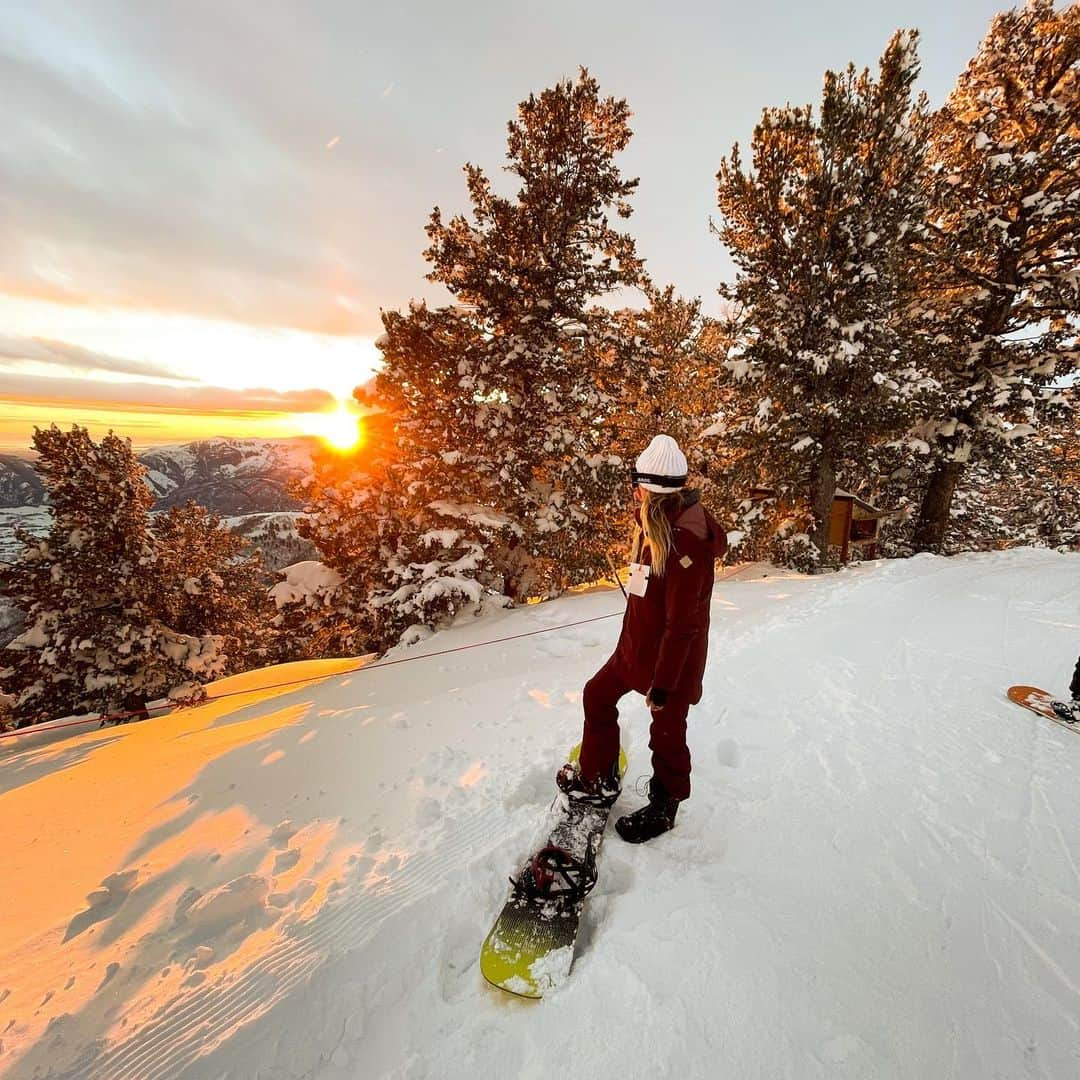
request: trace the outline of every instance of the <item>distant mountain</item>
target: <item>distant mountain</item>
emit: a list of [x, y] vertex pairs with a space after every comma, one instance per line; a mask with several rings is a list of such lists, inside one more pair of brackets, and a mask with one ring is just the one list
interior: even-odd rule
[[159, 447], [138, 454], [139, 461], [148, 468], [147, 479], [157, 499], [154, 509], [163, 509], [193, 501], [218, 513], [233, 515], [296, 510], [301, 508], [289, 492], [291, 484], [311, 471], [313, 443], [307, 440], [271, 441], [216, 438], [170, 447]]
[[313, 544], [300, 537], [296, 525], [297, 519], [305, 515], [292, 512], [260, 513], [225, 518], [224, 523], [247, 540], [249, 552], [257, 548], [262, 551], [262, 562], [267, 571], [273, 572], [295, 563], [316, 558], [316, 550]]
[[[175, 446], [154, 447], [137, 455], [139, 461], [148, 468], [147, 481], [156, 498], [155, 509], [165, 509], [191, 500], [221, 514], [235, 515], [299, 510], [298, 504], [289, 492], [292, 482], [310, 472], [314, 440], [302, 439], [277, 441], [246, 439], [213, 438]], [[46, 491], [29, 458], [0, 454], [0, 508], [37, 507], [46, 503]]]
[[[16, 537], [16, 528], [24, 529], [34, 536], [44, 536], [48, 534], [51, 524], [51, 515], [47, 506], [40, 505], [25, 507], [0, 507], [0, 568], [3, 564], [14, 562], [22, 548], [22, 544]], [[0, 617], [0, 625], [4, 621]]]
[[30, 460], [7, 454], [0, 454], [0, 508], [12, 508], [42, 505], [45, 500], [45, 489]]

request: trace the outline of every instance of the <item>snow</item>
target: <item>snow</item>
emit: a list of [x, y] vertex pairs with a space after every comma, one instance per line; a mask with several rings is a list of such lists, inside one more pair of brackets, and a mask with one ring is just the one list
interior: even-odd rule
[[316, 606], [327, 603], [328, 599], [341, 584], [343, 580], [340, 574], [332, 568], [316, 560], [305, 560], [281, 569], [282, 580], [274, 585], [269, 591], [278, 609], [290, 604], [303, 603]]
[[[476, 955], [553, 796], [553, 773], [580, 732], [580, 688], [613, 647], [622, 598], [602, 588], [465, 622], [361, 671], [302, 663], [239, 676], [198, 709], [42, 744], [0, 739], [0, 816], [6, 825], [0, 895], [0, 1075], [15, 1077], [295, 1078], [537, 1076], [590, 1075], [954, 1078], [1076, 1076], [1080, 1067], [1080, 833], [1075, 829], [1080, 737], [1005, 701], [1004, 688], [1017, 681], [1062, 691], [1080, 640], [1080, 555], [1020, 551], [864, 564], [813, 579], [747, 569], [717, 583], [706, 697], [689, 717], [695, 788], [672, 833], [637, 849], [608, 833], [570, 976], [539, 1004], [519, 1001], [485, 986]], [[648, 772], [646, 709], [637, 696], [623, 710], [631, 773], [617, 812], [639, 804], [633, 781]], [[616, 617], [440, 657], [428, 654], [610, 614]]]

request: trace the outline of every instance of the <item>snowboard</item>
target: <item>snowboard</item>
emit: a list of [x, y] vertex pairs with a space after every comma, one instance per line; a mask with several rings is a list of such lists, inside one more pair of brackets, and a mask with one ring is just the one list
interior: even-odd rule
[[1067, 721], [1056, 713], [1051, 706], [1054, 696], [1039, 688], [1028, 686], [1012, 686], [1007, 690], [1007, 695], [1010, 700], [1070, 730], [1080, 733], [1080, 723]]
[[[480, 950], [480, 971], [489, 984], [523, 998], [538, 999], [563, 981], [570, 972], [585, 897], [525, 896], [512, 878], [510, 894]], [[519, 873], [543, 881], [562, 876], [572, 886], [576, 875], [595, 874], [595, 864], [611, 808], [570, 805], [560, 794], [553, 807], [546, 842]], [[619, 765], [620, 777], [625, 776], [628, 761], [624, 750], [620, 749]], [[576, 763], [580, 753], [580, 744], [571, 750], [568, 760]]]

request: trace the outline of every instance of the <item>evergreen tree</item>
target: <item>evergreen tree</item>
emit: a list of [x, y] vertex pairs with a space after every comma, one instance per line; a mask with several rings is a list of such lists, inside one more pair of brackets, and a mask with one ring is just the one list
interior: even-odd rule
[[1031, 431], [1041, 388], [1080, 364], [1076, 341], [1080, 293], [1080, 7], [1075, 3], [1055, 12], [1053, 0], [1033, 0], [1027, 6], [996, 16], [979, 50], [932, 123], [929, 156], [932, 172], [923, 302], [924, 332], [933, 349], [936, 375], [946, 389], [945, 406], [915, 433], [927, 443], [933, 465], [914, 538], [919, 550], [940, 550], [949, 524], [953, 494], [967, 467], [981, 461], [1001, 469], [1011, 441]]
[[1025, 482], [1010, 486], [1018, 500], [1027, 505], [1019, 509], [1032, 519], [1038, 541], [1059, 550], [1080, 550], [1080, 425], [1077, 420], [1080, 397], [1075, 387], [1064, 393], [1064, 402], [1068, 405], [1063, 413], [1055, 413], [1056, 421], [1044, 425], [1030, 441], [1033, 461]]
[[271, 662], [280, 663], [336, 656], [362, 654], [365, 650], [352, 644], [355, 624], [345, 607], [348, 595], [342, 590], [343, 579], [325, 564], [316, 560], [306, 560], [277, 570], [279, 580], [268, 592], [276, 610], [272, 620], [275, 633], [272, 646]]
[[158, 557], [148, 525], [152, 496], [128, 440], [109, 434], [97, 445], [82, 427], [63, 433], [54, 425], [47, 430], [35, 429], [33, 444], [39, 455], [35, 467], [47, 487], [53, 520], [49, 535], [42, 539], [20, 530], [23, 553], [0, 580], [0, 589], [26, 613], [27, 629], [8, 644], [5, 688], [16, 695], [15, 714], [20, 725], [79, 711], [111, 711], [137, 707], [180, 686], [219, 675], [223, 665], [222, 640], [213, 634], [187, 635], [164, 624], [159, 615], [161, 600], [158, 578]]
[[224, 526], [220, 517], [191, 502], [182, 507], [175, 507], [152, 519], [152, 536], [157, 554], [155, 576], [160, 603], [157, 613], [163, 623], [179, 633], [198, 638], [211, 633], [221, 638], [224, 675], [267, 664], [272, 654], [273, 610], [266, 593], [260, 554], [245, 555], [246, 539]]
[[[5, 692], [2, 687], [2, 682], [0, 682], [0, 733], [7, 731], [15, 725], [14, 707], [16, 700], [15, 695]], [[0, 670], [0, 677], [5, 673]]]
[[[280, 606], [278, 625], [283, 629], [299, 620], [304, 623], [308, 655], [355, 655], [386, 650], [413, 628], [443, 625], [461, 611], [479, 605], [494, 583], [483, 547], [500, 526], [489, 509], [450, 502], [451, 493], [402, 458], [398, 425], [389, 413], [377, 409], [366, 417], [364, 446], [354, 458], [326, 453], [316, 459], [313, 475], [300, 489], [308, 515], [299, 522], [300, 534], [314, 544], [329, 575], [320, 575], [321, 587], [309, 596], [302, 591]], [[293, 595], [287, 587], [275, 591], [278, 597]]]
[[644, 309], [627, 309], [618, 313], [623, 325], [616, 339], [627, 355], [611, 369], [611, 383], [603, 388], [619, 401], [614, 422], [619, 435], [611, 446], [629, 465], [657, 433], [674, 436], [687, 456], [690, 474], [708, 499], [709, 491], [725, 480], [729, 463], [723, 445], [714, 438], [718, 419], [725, 410], [731, 393], [720, 377], [732, 344], [720, 321], [702, 315], [700, 298], [686, 299], [677, 295], [673, 284], [661, 289], [650, 286], [645, 290], [650, 302]]
[[[597, 372], [622, 360], [617, 318], [595, 302], [617, 289], [640, 284], [645, 278], [631, 238], [614, 227], [609, 216], [627, 217], [635, 181], [622, 178], [615, 160], [631, 139], [627, 102], [601, 96], [596, 81], [583, 70], [577, 80], [563, 82], [522, 103], [508, 130], [506, 170], [520, 183], [515, 198], [498, 194], [484, 171], [470, 164], [465, 171], [472, 212], [445, 220], [437, 207], [428, 223], [430, 279], [447, 287], [456, 303], [433, 311], [423, 304], [384, 314], [383, 367], [372, 390], [358, 397], [394, 417], [401, 484], [410, 509], [397, 517], [406, 527], [398, 542], [411, 545], [410, 562], [418, 557], [416, 536], [427, 537], [439, 576], [484, 581], [483, 571], [468, 564], [486, 552], [496, 589], [517, 601], [604, 573], [604, 542], [596, 537], [596, 523], [624, 499], [624, 465], [610, 454], [615, 396], [604, 390]], [[434, 551], [453, 536], [452, 546]]]
[[910, 354], [904, 322], [911, 245], [925, 217], [921, 178], [926, 115], [925, 100], [912, 97], [918, 69], [915, 32], [897, 32], [881, 57], [877, 79], [853, 69], [826, 73], [819, 115], [810, 106], [766, 109], [752, 139], [753, 170], [745, 170], [737, 145], [718, 173], [718, 203], [723, 216], [719, 234], [738, 265], [736, 282], [720, 291], [735, 306], [731, 331], [745, 342], [727, 365], [736, 397], [722, 436], [731, 447], [746, 489], [761, 483], [774, 490], [788, 517], [788, 554], [814, 566], [826, 555], [831, 505], [840, 474], [863, 468], [872, 446], [909, 425], [913, 407], [933, 386]]

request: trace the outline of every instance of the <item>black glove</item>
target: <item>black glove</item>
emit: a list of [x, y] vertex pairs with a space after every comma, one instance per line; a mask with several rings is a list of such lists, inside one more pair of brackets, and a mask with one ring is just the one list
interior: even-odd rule
[[654, 686], [649, 691], [646, 697], [646, 702], [649, 707], [655, 709], [662, 709], [667, 704], [669, 693], [667, 689], [658, 688]]

